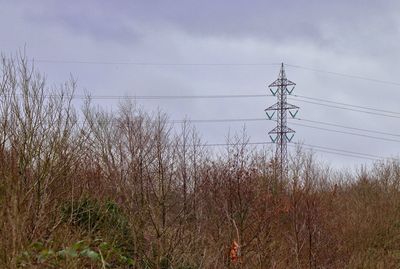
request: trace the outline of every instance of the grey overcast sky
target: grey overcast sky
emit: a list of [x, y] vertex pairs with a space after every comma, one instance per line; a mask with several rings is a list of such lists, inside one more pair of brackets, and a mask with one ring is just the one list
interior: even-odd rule
[[[272, 63], [285, 62], [288, 79], [298, 83], [294, 94], [399, 112], [400, 88], [399, 64], [400, 56], [400, 1], [345, 0], [327, 1], [299, 0], [295, 1], [183, 0], [167, 1], [136, 0], [106, 1], [44, 1], [0, 0], [0, 49], [3, 54], [11, 54], [25, 47], [28, 57], [36, 60], [36, 66], [47, 75], [49, 84], [56, 85], [68, 79], [71, 73], [78, 81], [78, 94], [87, 91], [94, 95], [177, 95], [268, 94], [267, 85], [276, 79], [280, 68]], [[388, 157], [400, 155], [400, 142], [383, 140], [332, 132], [290, 124], [297, 123], [395, 140], [400, 140], [400, 118], [379, 116], [302, 102], [296, 97], [289, 101], [301, 107], [298, 118], [391, 133], [399, 136], [370, 133], [307, 122], [290, 121], [289, 126], [297, 131], [294, 140], [308, 144]], [[251, 98], [174, 100], [139, 100], [139, 104], [150, 111], [159, 108], [168, 113], [171, 119], [263, 118], [266, 107], [276, 102], [273, 97]], [[204, 140], [210, 143], [223, 143], [228, 132], [233, 133], [242, 129], [244, 123], [201, 123], [195, 124]], [[252, 141], [269, 141], [267, 132], [274, 127], [274, 122], [268, 121], [246, 122], [246, 127]], [[354, 167], [372, 161], [317, 152], [317, 156], [334, 166]], [[320, 72], [293, 66], [298, 66], [399, 83], [383, 83]], [[114, 100], [94, 101], [109, 109], [117, 106]], [[176, 65], [153, 65], [141, 66], [121, 63], [127, 62], [159, 63]], [[178, 65], [214, 63], [219, 64], [233, 63], [238, 65]]]

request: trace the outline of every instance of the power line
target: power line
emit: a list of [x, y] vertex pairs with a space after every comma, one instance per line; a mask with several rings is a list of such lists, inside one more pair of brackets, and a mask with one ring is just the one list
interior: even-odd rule
[[[264, 121], [268, 121], [263, 118], [226, 118], [224, 119], [200, 119], [174, 120], [170, 120], [169, 123], [175, 124], [179, 124], [187, 122], [190, 123], [210, 123], [233, 122], [249, 122]], [[400, 140], [393, 139], [381, 137], [367, 135], [358, 133], [342, 131], [333, 129], [324, 128], [322, 127], [312, 126], [304, 124], [292, 122], [292, 124], [304, 127], [322, 130], [326, 131], [363, 137], [392, 142], [400, 142]], [[319, 121], [303, 119], [299, 118], [295, 120], [326, 125], [348, 129], [380, 134], [393, 136], [400, 137], [400, 134], [393, 134], [385, 132], [376, 131], [376, 130], [365, 129], [347, 126], [331, 123]]]
[[[352, 154], [342, 153], [331, 151], [326, 150], [316, 149], [310, 147], [307, 149], [310, 149], [316, 152], [319, 152], [331, 154], [342, 156], [355, 158], [359, 159], [363, 159], [375, 161], [378, 161], [379, 159], [367, 157], [356, 155]], [[289, 146], [291, 146], [293, 147], [294, 145], [289, 144]]]
[[[234, 118], [230, 119], [206, 119], [184, 120], [172, 120], [171, 123], [182, 123], [186, 122], [195, 123], [210, 123], [231, 122], [235, 122], [266, 121], [266, 119], [260, 118]], [[362, 134], [356, 133], [337, 130], [319, 127], [307, 125], [299, 123], [292, 123], [292, 124], [309, 128], [317, 129], [327, 131], [364, 137], [380, 140], [394, 142], [400, 142], [400, 140], [397, 140], [388, 138], [373, 136]], [[300, 121], [305, 121], [332, 126], [344, 128], [361, 131], [380, 134], [389, 135], [393, 136], [400, 137], [400, 135], [383, 132], [367, 129], [358, 128], [352, 127], [336, 124], [318, 121], [303, 119], [296, 119]]]
[[318, 98], [309, 97], [305, 96], [297, 95], [292, 95], [292, 96], [300, 98], [302, 98], [319, 101], [330, 103], [337, 104], [345, 106], [353, 107], [358, 108], [380, 112], [396, 114], [400, 115], [400, 112], [390, 111], [391, 110], [386, 110], [375, 108], [364, 106], [354, 105], [346, 103], [338, 102], [324, 99]]
[[[308, 144], [301, 144], [301, 145], [312, 149], [317, 152], [321, 152], [345, 156], [365, 159], [374, 160], [383, 159], [383, 157], [376, 155], [345, 150], [327, 147]], [[226, 146], [249, 145], [271, 145], [276, 143], [270, 142], [249, 142], [245, 143], [221, 143], [201, 144], [197, 146], [209, 147]], [[322, 128], [300, 124], [296, 124], [302, 126], [330, 131], [342, 133], [346, 134], [350, 134], [368, 137], [383, 140], [387, 140], [396, 142], [400, 142], [400, 141], [375, 137], [352, 133]], [[210, 120], [195, 120], [193, 122], [214, 122], [231, 121], [266, 120], [264, 119], [212, 119]], [[178, 121], [170, 121], [175, 123], [182, 122], [186, 122], [183, 120]], [[192, 122], [193, 120], [187, 120], [187, 122]], [[288, 146], [293, 146], [291, 142]], [[354, 156], [359, 155], [361, 156]]]
[[197, 123], [211, 123], [216, 122], [214, 123], [225, 122], [237, 122], [256, 121], [266, 121], [266, 119], [262, 118], [232, 118], [230, 119], [206, 119], [182, 120], [172, 120], [171, 123], [182, 123], [186, 122]]
[[[157, 100], [162, 99], [166, 100], [171, 99], [214, 99], [237, 98], [252, 98], [269, 97], [274, 96], [269, 94], [228, 94], [226, 95], [139, 95], [135, 96], [129, 95], [93, 95], [89, 97], [93, 99], [123, 99], [146, 100]], [[305, 100], [297, 99], [296, 100], [301, 102], [334, 108], [352, 111], [376, 115], [396, 118], [400, 118], [400, 114], [400, 112], [378, 109], [380, 108], [375, 108], [344, 103], [323, 99], [297, 95], [291, 95], [292, 97], [299, 98], [303, 98], [341, 105], [341, 106], [330, 105], [319, 102], [314, 102]], [[344, 107], [343, 106], [354, 107], [368, 110], [381, 112], [395, 114], [399, 115], [399, 116], [390, 115], [379, 113], [375, 113], [368, 111], [361, 110]], [[82, 99], [87, 98], [87, 96], [83, 95], [74, 95], [73, 98], [80, 98]]]
[[350, 74], [336, 72], [334, 71], [323, 70], [314, 68], [307, 67], [299, 65], [290, 64], [286, 64], [287, 66], [300, 69], [316, 72], [321, 73], [331, 74], [332, 75], [345, 77], [353, 79], [364, 80], [379, 83], [392, 85], [396, 86], [400, 86], [400, 82], [389, 81], [385, 80], [372, 78], [368, 77]]
[[[364, 113], [368, 114], [381, 116], [395, 118], [400, 118], [400, 116], [391, 115], [379, 113], [367, 111], [356, 109], [349, 108], [332, 105], [309, 101], [297, 99], [297, 101], [303, 102], [306, 103], [318, 105], [332, 108], [341, 109], [351, 111]], [[393, 113], [398, 113], [396, 112], [390, 112]]]
[[[236, 121], [261, 121], [261, 120], [265, 121], [265, 119], [259, 118], [260, 119], [254, 118], [250, 118], [246, 119], [213, 119], [191, 120], [174, 120], [169, 122], [173, 123], [196, 122], [196, 123], [213, 122], [224, 122], [229, 121], [227, 122]], [[380, 137], [377, 137], [360, 134], [340, 131], [312, 126], [301, 124], [292, 123], [292, 124], [317, 129], [345, 134], [349, 134], [382, 140], [385, 140], [395, 142], [400, 142], [399, 140], [388, 139]], [[352, 154], [359, 154], [364, 156], [380, 158], [384, 158], [379, 156], [370, 154], [361, 153], [357, 152], [326, 147], [314, 145], [306, 144], [302, 143], [301, 145], [307, 146], [315, 148], [319, 148], [325, 150], [329, 150]], [[276, 143], [270, 142], [250, 142], [246, 143], [220, 143], [204, 144], [201, 146], [230, 146], [247, 144], [250, 145], [270, 145]]]
[[273, 95], [261, 94], [230, 94], [228, 95], [139, 95], [135, 96], [129, 95], [125, 96], [121, 95], [95, 95], [91, 96], [77, 95], [73, 96], [73, 98], [79, 98], [83, 99], [89, 97], [93, 99], [132, 99], [143, 100], [174, 99], [213, 99], [236, 98], [255, 98], [271, 96]]
[[306, 144], [302, 143], [299, 145], [303, 146], [302, 145], [314, 148], [317, 148], [325, 150], [337, 151], [339, 152], [351, 154], [361, 155], [374, 158], [380, 159], [384, 159], [384, 157], [372, 154], [356, 152], [347, 150], [331, 148], [331, 147], [322, 146]]
[[221, 146], [235, 146], [242, 145], [240, 146], [247, 145], [271, 145], [275, 143], [271, 142], [248, 142], [244, 143], [240, 142], [241, 143], [210, 143], [212, 144], [207, 143], [202, 145], [207, 147], [208, 146], [212, 147]]
[[[172, 120], [171, 123], [177, 123], [177, 124], [186, 122], [197, 123], [210, 123], [231, 122], [247, 122], [266, 121], [266, 119], [262, 118], [231, 118], [229, 119], [199, 119], [189, 120], [191, 119], [185, 120]], [[300, 118], [295, 118], [294, 120], [304, 121], [307, 122], [314, 123], [331, 126], [343, 128], [347, 129], [360, 131], [372, 133], [387, 135], [398, 137], [400, 137], [400, 134], [396, 134], [368, 129], [359, 128], [342, 125], [338, 124], [319, 121]]]
[[[33, 59], [32, 62], [51, 64], [74, 64], [97, 65], [120, 65], [143, 66], [277, 66], [281, 64], [279, 63], [214, 63], [210, 62], [206, 63], [192, 63], [156, 62], [129, 61], [96, 61], [82, 60], [48, 59]], [[288, 66], [294, 68], [301, 69], [314, 72], [323, 73], [354, 79], [363, 80], [379, 83], [387, 84], [391, 85], [400, 86], [400, 82], [389, 81], [385, 80], [367, 77], [358, 75], [342, 73], [333, 71], [324, 70], [293, 64], [285, 64]]]
[[342, 125], [338, 124], [331, 123], [319, 121], [305, 119], [299, 118], [294, 118], [297, 120], [304, 121], [312, 123], [314, 123], [331, 126], [343, 128], [347, 129], [360, 131], [373, 133], [386, 135], [400, 137], [400, 134], [396, 134], [385, 132], [378, 131], [374, 130], [359, 128], [347, 126]]
[[128, 61], [94, 61], [72, 60], [65, 60], [59, 59], [61, 60], [39, 59], [35, 59], [31, 62], [54, 64], [76, 64], [99, 65], [121, 65], [144, 66], [276, 66], [281, 64], [279, 63], [214, 63], [210, 62], [206, 63], [188, 63], [156, 62], [150, 62]]
[[[89, 95], [91, 94], [86, 95], [82, 94], [66, 95], [61, 95], [52, 94], [48, 95], [44, 95], [44, 98], [59, 98], [64, 97], [62, 98], [83, 99], [88, 99], [86, 98], [95, 99], [121, 99], [144, 100], [162, 100], [183, 99], [215, 99], [238, 98], [252, 98], [269, 97], [274, 95], [268, 94], [232, 94], [210, 95]], [[22, 94], [17, 94], [18, 96], [22, 96]]]
[[[73, 95], [72, 98], [75, 99], [84, 99], [88, 97], [92, 99], [122, 99], [145, 100], [158, 100], [187, 99], [214, 99], [237, 98], [252, 98], [269, 97], [274, 96], [269, 94], [238, 94], [216, 95], [134, 95], [89, 95], [87, 96], [79, 94], [80, 95]], [[400, 113], [400, 112], [385, 110], [374, 108], [337, 102], [323, 99], [296, 95], [292, 95], [293, 97], [298, 98], [306, 98], [312, 100], [319, 100], [323, 102], [332, 103], [352, 107], [361, 108], [367, 110], [377, 111], [399, 115], [399, 116], [390, 115], [379, 113], [375, 113], [368, 111], [326, 104], [319, 102], [314, 102], [305, 100], [297, 99], [295, 100], [302, 102], [328, 107], [364, 113], [381, 116], [396, 118], [400, 118]], [[57, 95], [46, 95], [45, 98], [58, 97]]]
[[[380, 156], [369, 154], [351, 151], [336, 149], [328, 147], [314, 145], [306, 144], [300, 144], [300, 146], [305, 148], [307, 149], [311, 149], [317, 152], [321, 152], [331, 154], [356, 158], [362, 159], [366, 159], [376, 161], [384, 158]], [[248, 142], [246, 143], [221, 143], [203, 144], [198, 146], [202, 146], [209, 147], [230, 146], [234, 146], [257, 145], [270, 145], [275, 143], [269, 142]], [[289, 146], [294, 147], [298, 147], [294, 143], [290, 143]]]
[[342, 131], [331, 129], [320, 127], [313, 126], [297, 123], [291, 123], [294, 125], [302, 126], [304, 127], [316, 129], [321, 130], [338, 133], [351, 135], [356, 136], [364, 137], [373, 139], [386, 141], [400, 143], [400, 140], [398, 140], [387, 138], [373, 136], [362, 134], [344, 131]]

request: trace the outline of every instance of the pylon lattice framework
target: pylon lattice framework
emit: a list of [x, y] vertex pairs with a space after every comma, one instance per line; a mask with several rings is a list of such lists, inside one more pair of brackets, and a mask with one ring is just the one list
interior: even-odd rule
[[287, 103], [287, 95], [291, 95], [296, 85], [295, 83], [287, 79], [283, 63], [282, 62], [278, 78], [268, 86], [272, 94], [277, 97], [277, 103], [265, 109], [268, 119], [271, 120], [276, 116], [276, 127], [268, 133], [271, 139], [276, 145], [275, 157], [278, 164], [278, 173], [280, 180], [286, 179], [288, 175], [287, 144], [294, 138], [295, 131], [287, 126], [287, 111], [293, 119], [295, 118], [299, 109], [297, 106]]

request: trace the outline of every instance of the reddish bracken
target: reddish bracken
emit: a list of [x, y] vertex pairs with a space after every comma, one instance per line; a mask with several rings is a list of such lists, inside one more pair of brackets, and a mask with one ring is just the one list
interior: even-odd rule
[[239, 258], [239, 250], [240, 246], [239, 245], [236, 241], [235, 239], [232, 243], [230, 250], [230, 258], [232, 263], [237, 263]]

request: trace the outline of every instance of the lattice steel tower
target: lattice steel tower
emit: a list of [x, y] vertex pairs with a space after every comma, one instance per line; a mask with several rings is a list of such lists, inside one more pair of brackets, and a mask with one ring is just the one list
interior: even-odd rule
[[[272, 94], [277, 97], [277, 103], [265, 109], [265, 111], [269, 120], [276, 119], [276, 127], [268, 133], [273, 143], [276, 143], [276, 149], [275, 156], [278, 167], [278, 175], [280, 180], [286, 179], [288, 175], [287, 144], [293, 139], [295, 131], [287, 126], [287, 111], [293, 119], [298, 114], [299, 107], [287, 103], [287, 95], [291, 95], [295, 87], [295, 83], [287, 79], [283, 63], [282, 63], [278, 78], [268, 86]], [[289, 91], [288, 87], [291, 88]]]

